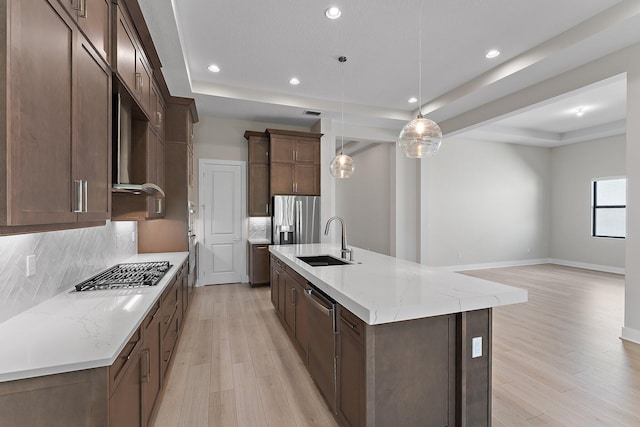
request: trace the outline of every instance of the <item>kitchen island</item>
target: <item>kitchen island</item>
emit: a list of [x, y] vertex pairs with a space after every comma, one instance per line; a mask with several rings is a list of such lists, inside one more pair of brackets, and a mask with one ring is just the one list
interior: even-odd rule
[[[355, 248], [354, 262], [344, 265], [314, 267], [297, 258], [306, 256], [331, 255], [339, 258], [340, 247], [326, 244], [271, 246], [272, 276], [272, 301], [286, 330], [339, 423], [345, 426], [487, 426], [491, 425], [491, 311], [493, 307], [527, 301], [527, 291], [520, 289]], [[314, 320], [316, 303], [308, 296], [316, 292], [337, 303], [332, 313], [335, 336], [334, 378], [331, 383], [314, 369], [318, 359], [313, 350], [320, 332], [316, 332], [319, 320]]]

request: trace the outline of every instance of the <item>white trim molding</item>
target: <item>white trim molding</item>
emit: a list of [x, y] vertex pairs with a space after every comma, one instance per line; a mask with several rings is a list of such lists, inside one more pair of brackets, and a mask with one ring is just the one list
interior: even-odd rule
[[442, 267], [445, 270], [458, 272], [461, 271], [476, 270], [498, 268], [545, 264], [552, 264], [597, 271], [624, 275], [626, 269], [622, 268], [602, 265], [578, 262], [574, 261], [550, 258], [544, 258], [542, 259], [537, 259], [519, 260], [499, 262], [483, 263], [475, 264], [446, 266]]
[[638, 344], [640, 344], [640, 330], [630, 328], [626, 327], [622, 327], [622, 332], [620, 338], [623, 340], [631, 342]]

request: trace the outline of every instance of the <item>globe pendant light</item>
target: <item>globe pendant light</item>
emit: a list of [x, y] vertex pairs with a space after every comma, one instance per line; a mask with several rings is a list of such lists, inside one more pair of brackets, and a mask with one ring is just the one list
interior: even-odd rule
[[421, 112], [422, 104], [421, 100], [422, 66], [422, 54], [421, 50], [422, 44], [422, 0], [419, 0], [420, 4], [419, 13], [419, 47], [418, 51], [419, 57], [419, 91], [418, 95], [419, 99], [418, 113], [417, 118], [406, 124], [401, 131], [397, 142], [400, 149], [408, 158], [417, 158], [430, 157], [437, 153], [441, 145], [442, 139], [442, 133], [440, 128], [434, 121], [424, 118]]
[[342, 65], [342, 82], [341, 105], [341, 149], [340, 154], [335, 157], [331, 162], [330, 167], [330, 172], [333, 177], [344, 179], [351, 177], [355, 169], [353, 161], [351, 157], [343, 153], [344, 143], [343, 145], [344, 139], [344, 63], [348, 59], [344, 56], [340, 56], [338, 60]]

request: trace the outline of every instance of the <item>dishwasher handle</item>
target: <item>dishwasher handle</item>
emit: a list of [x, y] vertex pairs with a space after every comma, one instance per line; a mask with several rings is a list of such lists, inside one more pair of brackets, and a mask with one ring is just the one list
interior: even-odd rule
[[[333, 305], [327, 301], [313, 293], [313, 289], [305, 289], [305, 293], [307, 297], [314, 307], [328, 317], [331, 317], [333, 310]], [[325, 304], [329, 304], [328, 308]]]

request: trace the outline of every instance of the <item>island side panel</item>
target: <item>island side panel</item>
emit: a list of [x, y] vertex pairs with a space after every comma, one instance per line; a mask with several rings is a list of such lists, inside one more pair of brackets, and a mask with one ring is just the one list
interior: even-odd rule
[[456, 422], [455, 418], [456, 398], [456, 348], [457, 314], [446, 315], [367, 327], [367, 333], [372, 336], [367, 342], [367, 426], [379, 426], [401, 425], [405, 427], [440, 427], [444, 425], [454, 426]]
[[[475, 310], [459, 314], [457, 337], [458, 346], [457, 363], [457, 396], [456, 403], [459, 422], [459, 427], [482, 427], [491, 425], [491, 398], [492, 388], [491, 384], [492, 332], [492, 309]], [[482, 337], [482, 355], [478, 357], [473, 357], [473, 338]]]

